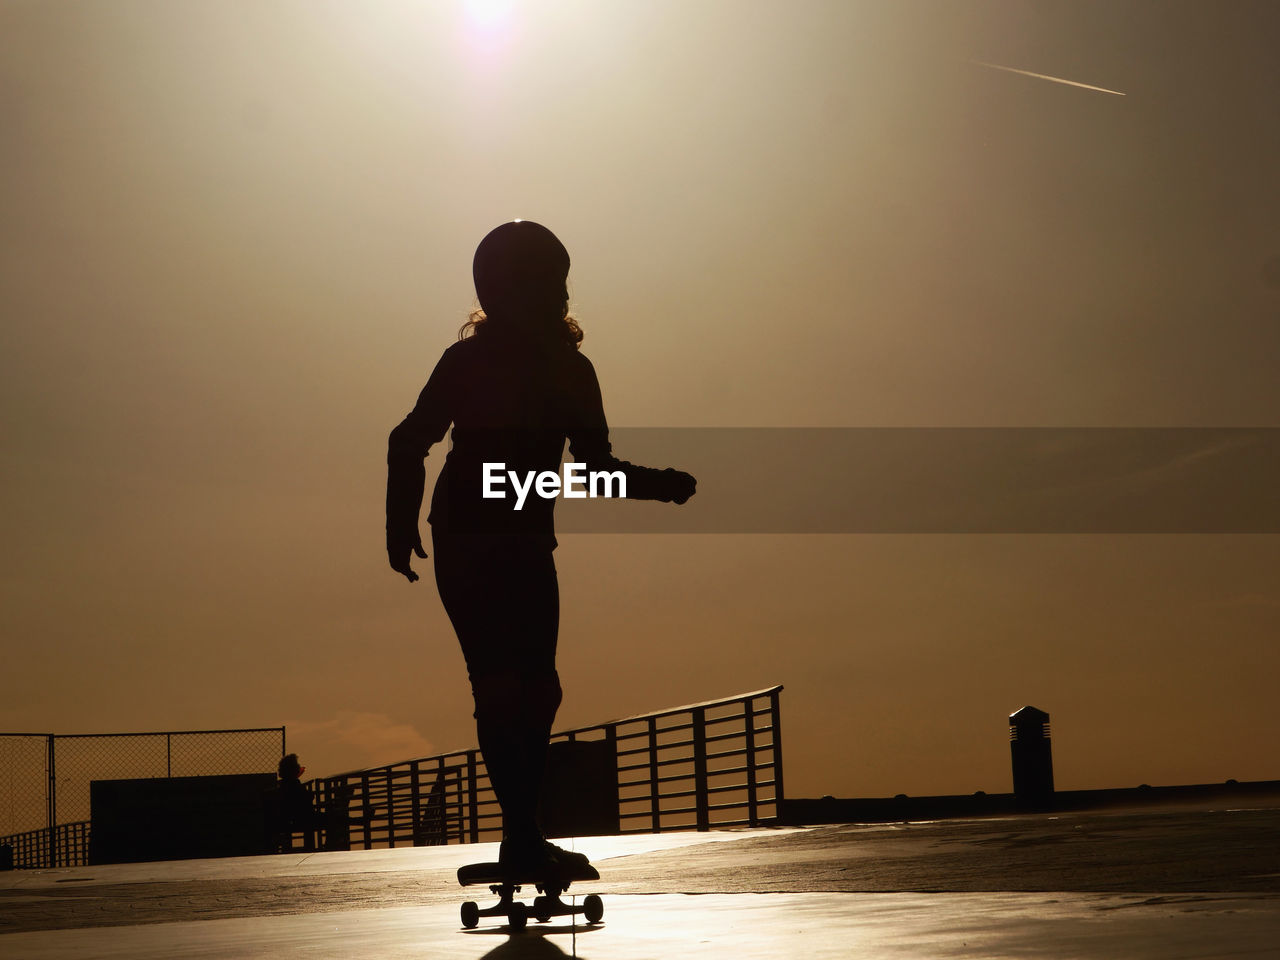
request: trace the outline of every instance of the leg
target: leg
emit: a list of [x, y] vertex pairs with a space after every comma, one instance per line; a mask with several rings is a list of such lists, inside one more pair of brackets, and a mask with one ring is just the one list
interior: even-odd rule
[[555, 665], [559, 610], [558, 582], [551, 552], [533, 541], [520, 538], [471, 538], [434, 537], [436, 579], [440, 594], [461, 643], [471, 679], [479, 743], [492, 784], [503, 811], [505, 833], [521, 847], [542, 844], [536, 817], [550, 734], [562, 695]]
[[536, 814], [546, 760], [550, 732], [561, 697], [558, 676], [553, 672], [534, 677], [512, 672], [488, 674], [473, 678], [472, 685], [476, 708], [477, 734], [488, 772], [504, 814], [504, 830], [507, 837], [523, 841], [540, 839]]

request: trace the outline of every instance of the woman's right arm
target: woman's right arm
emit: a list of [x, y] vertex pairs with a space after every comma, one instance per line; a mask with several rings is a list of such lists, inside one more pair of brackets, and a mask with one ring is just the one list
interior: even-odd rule
[[450, 355], [447, 351], [437, 364], [411, 412], [391, 431], [388, 442], [386, 508], [386, 543], [390, 566], [413, 583], [419, 577], [411, 568], [411, 554], [426, 558], [418, 527], [425, 482], [424, 460], [431, 446], [443, 438], [452, 419], [451, 400], [452, 396]]

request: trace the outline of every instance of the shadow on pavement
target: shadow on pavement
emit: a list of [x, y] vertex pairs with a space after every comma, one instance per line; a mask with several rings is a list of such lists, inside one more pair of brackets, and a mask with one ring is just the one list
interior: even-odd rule
[[[576, 936], [574, 926], [541, 926], [529, 929], [517, 934], [511, 934], [505, 927], [488, 930], [466, 931], [467, 935], [501, 935], [509, 937], [504, 943], [484, 955], [483, 960], [556, 960], [560, 958], [571, 957], [582, 960], [576, 949]], [[573, 952], [565, 953], [558, 945], [546, 938], [550, 934], [564, 935], [575, 934]], [[589, 933], [604, 928], [599, 926], [580, 927], [576, 928], [576, 933]]]

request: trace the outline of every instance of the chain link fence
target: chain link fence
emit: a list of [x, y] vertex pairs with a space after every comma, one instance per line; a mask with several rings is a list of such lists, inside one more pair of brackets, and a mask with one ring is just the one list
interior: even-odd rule
[[42, 734], [0, 734], [0, 848], [10, 847], [14, 867], [32, 867], [84, 864], [90, 814], [90, 784], [96, 780], [141, 779], [275, 772], [278, 761], [285, 752], [285, 727], [204, 731], [175, 731], [146, 733], [58, 735]]
[[0, 734], [0, 837], [35, 830], [49, 825], [48, 785], [49, 739], [48, 734]]

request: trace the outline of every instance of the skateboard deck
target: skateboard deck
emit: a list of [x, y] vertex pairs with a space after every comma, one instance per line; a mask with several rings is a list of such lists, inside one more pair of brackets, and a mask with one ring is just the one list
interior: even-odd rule
[[[560, 896], [574, 882], [599, 880], [599, 872], [592, 865], [564, 874], [513, 874], [505, 871], [498, 862], [484, 862], [463, 866], [456, 872], [461, 886], [487, 885], [492, 893], [499, 897], [498, 903], [484, 909], [472, 900], [461, 905], [461, 920], [464, 928], [473, 929], [483, 917], [504, 916], [512, 929], [519, 930], [526, 926], [530, 915], [540, 922], [545, 922], [556, 916], [570, 916], [581, 913], [588, 923], [598, 923], [603, 915], [603, 903], [598, 895], [587, 895], [580, 906], [564, 903]], [[530, 906], [514, 898], [524, 886], [533, 886], [539, 894]]]

